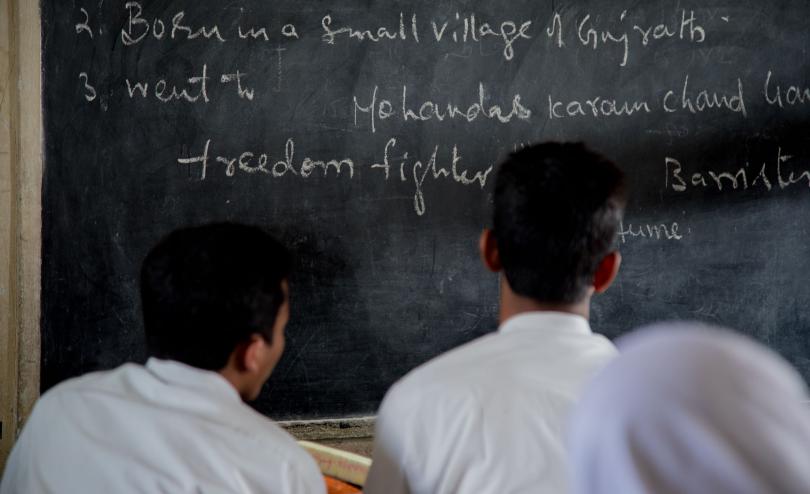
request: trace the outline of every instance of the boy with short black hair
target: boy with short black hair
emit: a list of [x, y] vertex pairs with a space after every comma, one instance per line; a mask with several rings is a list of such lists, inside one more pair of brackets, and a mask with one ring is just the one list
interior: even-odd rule
[[289, 318], [288, 276], [291, 268], [290, 253], [260, 228], [224, 223], [174, 231], [148, 254], [141, 269], [141, 295], [149, 359], [145, 366], [128, 363], [110, 371], [92, 373], [60, 384], [41, 397], [15, 446], [0, 487], [1, 494], [24, 492], [157, 492], [220, 493], [230, 492], [325, 493], [325, 484], [312, 458], [281, 428], [243, 403], [256, 398], [284, 350], [284, 329]]
[[500, 330], [457, 348], [412, 371], [390, 389], [381, 406], [377, 419], [374, 460], [365, 489], [366, 493], [465, 493], [537, 492], [558, 494], [567, 492], [564, 437], [567, 416], [584, 383], [616, 353], [608, 339], [592, 333], [588, 321], [591, 295], [606, 290], [618, 272], [621, 256], [613, 248], [625, 203], [623, 174], [614, 164], [579, 144], [547, 143], [526, 148], [510, 156], [499, 168], [495, 186], [493, 229], [482, 232], [479, 245], [485, 267], [500, 274]]

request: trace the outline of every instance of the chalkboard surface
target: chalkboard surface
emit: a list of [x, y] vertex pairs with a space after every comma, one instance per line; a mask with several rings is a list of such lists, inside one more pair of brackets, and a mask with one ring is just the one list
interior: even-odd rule
[[625, 259], [617, 285], [594, 302], [592, 326], [612, 338], [642, 323], [671, 318], [702, 319], [735, 327], [780, 351], [810, 379], [810, 162], [810, 66], [808, 62], [810, 4], [804, 1], [656, 1], [652, 2], [542, 1], [202, 1], [46, 0], [42, 2], [45, 159], [43, 230], [43, 389], [84, 372], [145, 359], [135, 276], [143, 256], [163, 235], [180, 226], [229, 219], [267, 226], [297, 251], [287, 352], [256, 407], [275, 418], [341, 417], [373, 413], [388, 386], [408, 370], [439, 353], [496, 328], [497, 278], [481, 268], [476, 249], [478, 231], [488, 224], [495, 164], [506, 154], [532, 141], [581, 139], [618, 162], [627, 172], [633, 195], [618, 240]]

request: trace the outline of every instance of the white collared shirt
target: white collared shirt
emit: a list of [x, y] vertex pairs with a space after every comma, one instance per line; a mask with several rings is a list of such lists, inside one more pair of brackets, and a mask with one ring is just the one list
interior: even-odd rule
[[13, 450], [0, 485], [0, 494], [37, 493], [173, 493], [215, 494], [236, 493], [325, 493], [325, 483], [313, 459], [280, 427], [242, 402], [237, 392], [220, 374], [191, 367], [180, 363], [152, 358], [145, 365], [125, 364], [111, 371], [92, 373], [63, 383], [42, 395]]
[[567, 492], [565, 434], [569, 413], [586, 381], [617, 352], [609, 339], [592, 333], [586, 319], [575, 315], [553, 312], [530, 312], [510, 318], [495, 333], [487, 335], [446, 353], [411, 372], [389, 390], [381, 406], [377, 419], [373, 464], [364, 491], [368, 494], [426, 493], [537, 493], [560, 494]]

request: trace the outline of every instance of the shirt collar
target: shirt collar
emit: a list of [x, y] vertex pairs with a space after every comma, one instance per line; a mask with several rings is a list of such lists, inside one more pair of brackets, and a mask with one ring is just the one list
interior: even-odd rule
[[218, 397], [224, 400], [233, 401], [241, 401], [239, 394], [235, 388], [220, 374], [216, 372], [197, 368], [177, 361], [159, 359], [151, 356], [147, 361], [145, 366], [154, 376], [165, 383], [200, 392], [207, 395]]
[[581, 316], [569, 313], [550, 311], [531, 311], [512, 316], [501, 324], [498, 331], [504, 334], [527, 330], [541, 330], [545, 331], [549, 330], [586, 335], [592, 334], [588, 320]]

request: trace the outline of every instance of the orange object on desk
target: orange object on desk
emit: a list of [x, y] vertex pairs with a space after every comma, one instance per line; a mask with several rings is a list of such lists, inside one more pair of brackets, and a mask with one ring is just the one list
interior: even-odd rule
[[327, 493], [330, 494], [350, 494], [361, 493], [361, 489], [352, 485], [335, 479], [327, 476], [324, 477], [326, 483]]

